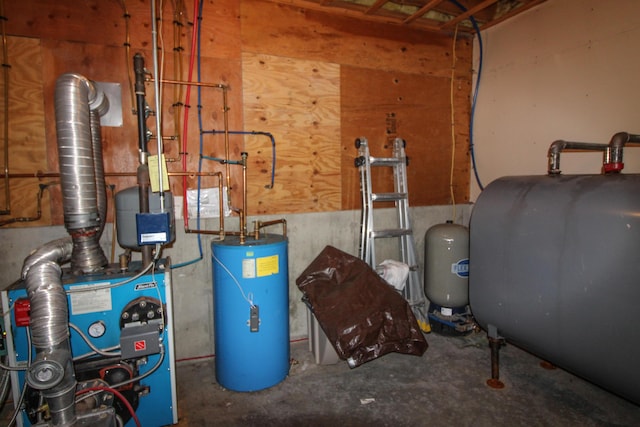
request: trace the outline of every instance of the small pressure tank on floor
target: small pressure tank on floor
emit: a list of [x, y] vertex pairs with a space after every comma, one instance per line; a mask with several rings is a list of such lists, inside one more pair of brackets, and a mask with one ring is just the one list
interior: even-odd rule
[[468, 305], [469, 240], [469, 232], [467, 227], [447, 221], [447, 223], [435, 225], [428, 229], [425, 235], [425, 257], [424, 280], [425, 294], [429, 301], [428, 317], [434, 332], [450, 335], [457, 335], [469, 333], [475, 326]]
[[284, 380], [289, 370], [289, 315], [287, 238], [279, 235], [266, 234], [257, 240], [248, 239], [242, 244], [237, 236], [227, 237], [224, 241], [212, 242], [212, 262], [214, 289], [214, 313], [215, 369], [217, 382], [227, 389], [243, 392], [256, 391], [273, 386]]
[[469, 233], [467, 227], [449, 222], [432, 226], [425, 235], [425, 293], [430, 302], [445, 308], [454, 308], [465, 307], [468, 303]]

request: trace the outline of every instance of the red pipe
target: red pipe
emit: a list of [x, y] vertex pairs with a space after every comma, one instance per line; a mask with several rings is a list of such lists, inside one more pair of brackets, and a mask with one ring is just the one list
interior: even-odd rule
[[[191, 85], [187, 85], [185, 99], [185, 104], [183, 124], [182, 145], [182, 164], [183, 172], [187, 172], [187, 141], [188, 121], [190, 105]], [[199, 13], [198, 0], [194, 0], [194, 5], [193, 22], [191, 44], [191, 54], [187, 82], [191, 84], [196, 52], [196, 48], [199, 19]], [[187, 177], [185, 174], [182, 181], [183, 187], [183, 216], [185, 229], [188, 229], [188, 218], [187, 195]]]

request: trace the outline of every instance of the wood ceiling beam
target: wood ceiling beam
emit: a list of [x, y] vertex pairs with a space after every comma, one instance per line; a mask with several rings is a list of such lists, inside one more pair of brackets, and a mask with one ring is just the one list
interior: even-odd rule
[[546, 1], [547, 0], [530, 0], [529, 2], [521, 6], [517, 7], [495, 19], [489, 21], [480, 28], [481, 32], [482, 31], [488, 28], [506, 20], [527, 10]]
[[375, 12], [381, 8], [389, 1], [387, 0], [376, 0], [374, 4], [369, 7], [364, 13], [366, 14], [370, 14]]
[[452, 19], [441, 25], [439, 28], [443, 30], [449, 28], [462, 21], [466, 19], [480, 11], [492, 5], [498, 1], [496, 0], [485, 0], [485, 1], [469, 9], [465, 12]]
[[443, 1], [444, 0], [430, 0], [429, 2], [422, 7], [416, 12], [408, 17], [403, 21], [404, 25], [412, 22], [421, 17], [432, 9]]

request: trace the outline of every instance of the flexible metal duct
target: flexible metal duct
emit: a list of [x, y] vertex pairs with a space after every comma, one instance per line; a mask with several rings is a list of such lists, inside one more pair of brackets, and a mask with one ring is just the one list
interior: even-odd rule
[[51, 426], [74, 426], [76, 418], [74, 402], [76, 384], [69, 339], [67, 298], [61, 282], [62, 271], [59, 264], [65, 263], [70, 259], [73, 245], [70, 238], [64, 238], [49, 243], [32, 253], [25, 261], [23, 265], [22, 275], [30, 301], [30, 322], [32, 342], [36, 350], [36, 357], [26, 375], [26, 380], [31, 387], [41, 391], [47, 402], [51, 416]]
[[78, 274], [95, 272], [103, 268], [108, 262], [98, 243], [105, 219], [106, 209], [106, 199], [102, 159], [99, 118], [108, 108], [108, 102], [102, 91], [98, 91], [93, 83], [84, 77], [76, 74], [64, 74], [57, 79], [55, 95], [55, 105], [58, 151], [63, 201], [65, 227], [73, 239], [73, 251], [71, 259], [71, 267], [73, 272]]

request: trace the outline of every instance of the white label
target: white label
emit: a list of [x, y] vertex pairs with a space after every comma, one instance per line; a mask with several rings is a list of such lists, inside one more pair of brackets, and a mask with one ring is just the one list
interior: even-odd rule
[[451, 273], [454, 274], [459, 277], [464, 278], [468, 278], [469, 274], [469, 258], [464, 258], [466, 259], [462, 259], [457, 262], [452, 264], [451, 267]]
[[255, 258], [247, 258], [242, 260], [242, 277], [245, 278], [255, 278], [256, 276], [256, 263]]
[[148, 289], [152, 289], [157, 287], [155, 282], [150, 282], [146, 283], [142, 283], [136, 284], [135, 289], [137, 291], [145, 290]]
[[[113, 310], [112, 309], [112, 305], [111, 290], [107, 288], [91, 291], [86, 291], [70, 293], [71, 313], [75, 315]], [[91, 285], [79, 285], [71, 287], [71, 289], [88, 288], [95, 286], [99, 284], [93, 284]]]
[[166, 242], [167, 240], [166, 233], [164, 232], [159, 232], [155, 233], [146, 233], [141, 235], [140, 238], [141, 243], [154, 242]]
[[441, 314], [445, 316], [450, 316], [454, 313], [453, 312], [452, 308], [441, 307]]

